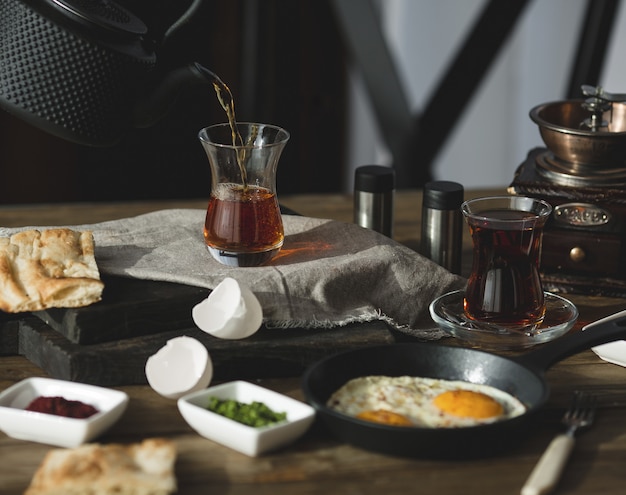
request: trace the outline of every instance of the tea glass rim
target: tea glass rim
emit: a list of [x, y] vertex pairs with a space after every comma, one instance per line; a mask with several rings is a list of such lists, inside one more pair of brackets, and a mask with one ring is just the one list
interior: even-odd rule
[[259, 126], [263, 128], [269, 128], [275, 130], [278, 136], [282, 133], [283, 137], [272, 142], [265, 142], [260, 145], [253, 144], [251, 145], [233, 145], [232, 142], [226, 143], [217, 142], [210, 139], [207, 131], [213, 129], [222, 128], [226, 128], [230, 129], [230, 123], [225, 122], [214, 124], [201, 128], [198, 132], [198, 139], [201, 141], [216, 147], [222, 148], [239, 150], [244, 149], [259, 149], [285, 145], [290, 140], [290, 133], [282, 127], [277, 125], [259, 122], [241, 122], [237, 121], [235, 125], [238, 128], [248, 128], [251, 126]]
[[[527, 212], [532, 214], [534, 218], [541, 219], [547, 218], [552, 212], [552, 205], [543, 199], [525, 196], [501, 195], [499, 196], [489, 196], [470, 199], [463, 202], [460, 207], [463, 215], [467, 218], [471, 218], [485, 220], [490, 220], [490, 216], [482, 214], [482, 211], [471, 211], [470, 207], [474, 204], [491, 201], [492, 202], [503, 200], [509, 202], [515, 200], [520, 203], [520, 207], [515, 209]], [[524, 209], [524, 204], [529, 202], [535, 204], [540, 204], [544, 208], [540, 211], [535, 211], [531, 209]], [[521, 221], [518, 219], [498, 219], [498, 223], [515, 223]]]

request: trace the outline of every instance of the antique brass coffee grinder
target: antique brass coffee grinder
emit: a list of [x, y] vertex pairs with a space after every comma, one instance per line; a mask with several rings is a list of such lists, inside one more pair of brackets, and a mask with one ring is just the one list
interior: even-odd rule
[[626, 297], [626, 94], [610, 94], [599, 88], [584, 85], [582, 89], [586, 99], [551, 102], [534, 107], [530, 112], [530, 117], [537, 125], [546, 148], [537, 148], [530, 151], [527, 158], [518, 168], [509, 189], [509, 193], [542, 198], [553, 206], [553, 213], [545, 228], [541, 266], [542, 280], [546, 289], [552, 291]]

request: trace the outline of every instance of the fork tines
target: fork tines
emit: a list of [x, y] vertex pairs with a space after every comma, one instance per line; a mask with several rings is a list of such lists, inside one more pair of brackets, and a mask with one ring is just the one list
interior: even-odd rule
[[564, 415], [563, 422], [568, 426], [578, 428], [590, 425], [594, 419], [597, 402], [597, 397], [593, 394], [587, 393], [582, 391], [576, 390], [573, 395], [571, 405]]

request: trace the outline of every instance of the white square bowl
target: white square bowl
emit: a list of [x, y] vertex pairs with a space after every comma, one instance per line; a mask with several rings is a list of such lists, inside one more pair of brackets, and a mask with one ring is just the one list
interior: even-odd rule
[[[289, 444], [304, 434], [311, 425], [315, 417], [315, 411], [309, 405], [281, 394], [245, 381], [232, 381], [189, 394], [177, 400], [179, 411], [189, 425], [202, 436], [245, 454], [253, 457]], [[262, 402], [276, 413], [287, 412], [287, 421], [263, 427], [251, 427], [222, 416], [207, 409], [210, 396], [223, 400], [230, 399], [245, 403]]]
[[[96, 386], [55, 379], [36, 377], [23, 380], [0, 393], [0, 429], [13, 438], [64, 447], [72, 448], [96, 438], [113, 425], [121, 416], [125, 410], [128, 402], [128, 396], [123, 392]], [[70, 418], [56, 415], [24, 410], [33, 400], [40, 396], [51, 397], [59, 396], [69, 400], [75, 400], [92, 405], [99, 412], [85, 419]]]

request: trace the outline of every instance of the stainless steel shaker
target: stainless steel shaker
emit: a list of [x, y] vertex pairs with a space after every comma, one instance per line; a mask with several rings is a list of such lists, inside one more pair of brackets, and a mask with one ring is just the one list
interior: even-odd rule
[[354, 222], [359, 225], [379, 232], [389, 237], [393, 236], [393, 216], [395, 185], [395, 171], [389, 167], [372, 165], [358, 167], [355, 171], [354, 198]]
[[421, 234], [421, 245], [420, 250], [422, 254], [455, 274], [461, 274], [462, 248], [463, 220], [460, 207], [464, 199], [464, 189], [462, 185], [452, 181], [433, 181], [424, 185]]

